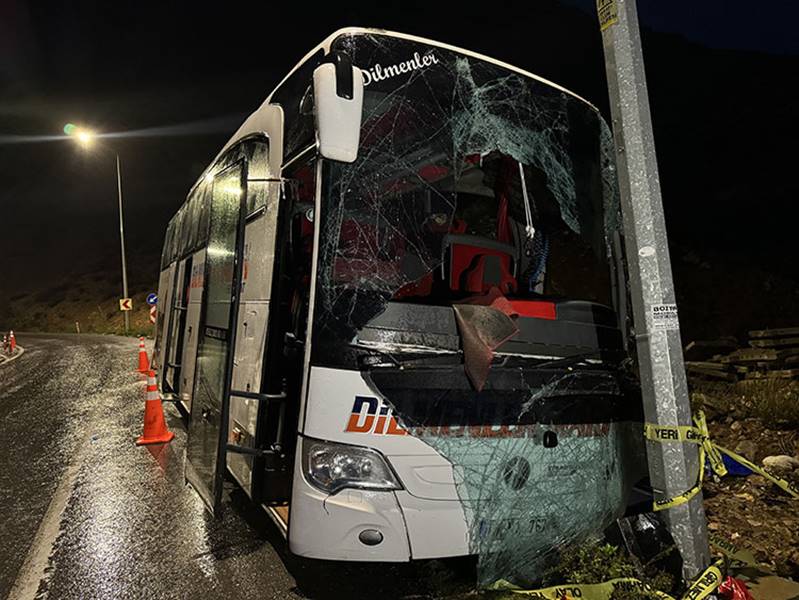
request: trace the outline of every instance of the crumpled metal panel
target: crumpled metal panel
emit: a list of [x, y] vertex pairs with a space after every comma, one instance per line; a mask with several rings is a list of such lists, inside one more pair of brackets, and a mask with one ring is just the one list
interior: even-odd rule
[[477, 391], [481, 391], [488, 376], [495, 349], [519, 331], [512, 318], [494, 307], [468, 304], [455, 304], [453, 307], [460, 334], [464, 358], [464, 368], [472, 383]]

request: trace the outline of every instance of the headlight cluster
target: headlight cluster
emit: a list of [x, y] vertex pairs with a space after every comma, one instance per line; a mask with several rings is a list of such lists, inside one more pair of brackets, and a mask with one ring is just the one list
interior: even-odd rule
[[401, 489], [399, 482], [384, 458], [380, 453], [368, 448], [304, 438], [302, 444], [304, 473], [308, 481], [317, 488], [329, 494], [334, 494], [345, 488], [356, 488], [374, 490], [392, 490]]

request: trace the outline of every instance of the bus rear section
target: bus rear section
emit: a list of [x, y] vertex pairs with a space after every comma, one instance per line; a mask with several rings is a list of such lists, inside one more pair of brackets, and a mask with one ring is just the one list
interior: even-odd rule
[[[331, 37], [292, 72], [225, 147], [201, 184], [211, 224], [161, 272], [163, 286], [180, 295], [180, 254], [203, 266], [202, 301], [195, 327], [200, 340], [192, 351], [183, 340], [182, 355], [196, 353], [191, 380], [176, 393], [191, 395], [187, 477], [213, 509], [217, 507], [226, 470], [256, 502], [263, 504], [287, 535], [291, 552], [312, 558], [363, 561], [394, 561], [478, 554], [481, 579], [530, 580], [560, 549], [596, 534], [624, 512], [632, 485], [646, 473], [640, 431], [640, 396], [631, 348], [618, 202], [610, 134], [598, 111], [573, 94], [511, 66], [427, 40], [371, 30], [346, 30]], [[354, 65], [364, 82], [358, 154], [350, 163], [324, 157], [317, 146], [313, 73], [332, 58], [335, 65]], [[260, 159], [249, 146], [266, 143]]]

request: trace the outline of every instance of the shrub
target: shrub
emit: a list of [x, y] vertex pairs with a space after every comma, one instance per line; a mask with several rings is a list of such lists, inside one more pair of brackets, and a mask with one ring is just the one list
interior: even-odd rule
[[[608, 544], [586, 544], [568, 549], [562, 553], [560, 562], [553, 570], [548, 579], [565, 583], [598, 583], [612, 579], [630, 577], [642, 580], [652, 588], [661, 591], [670, 591], [674, 583], [672, 575], [644, 565], [639, 567], [618, 547]], [[656, 593], [642, 592], [638, 590], [630, 590], [616, 589], [610, 600], [634, 600], [657, 599]]]
[[799, 426], [799, 382], [785, 379], [764, 379], [762, 380], [746, 380], [738, 383], [735, 387], [741, 401], [748, 410], [750, 416], [756, 417], [766, 421], [792, 426]]

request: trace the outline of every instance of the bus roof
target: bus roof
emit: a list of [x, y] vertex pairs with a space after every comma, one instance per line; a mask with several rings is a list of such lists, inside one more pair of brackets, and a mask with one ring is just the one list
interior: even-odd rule
[[231, 137], [192, 186], [192, 191], [225, 151], [240, 140], [249, 135], [262, 132], [264, 121], [274, 94], [300, 67], [321, 49], [327, 55], [334, 40], [343, 35], [374, 35], [398, 38], [418, 42], [448, 50], [494, 64], [540, 82], [571, 96], [598, 112], [597, 108], [590, 102], [571, 91], [551, 81], [502, 61], [468, 50], [422, 37], [376, 28], [348, 27], [337, 30], [312, 49], [297, 63], [275, 87], [259, 108], [251, 114]]
[[596, 110], [595, 106], [575, 93], [553, 82], [532, 73], [491, 57], [458, 47], [426, 38], [377, 28], [348, 27], [337, 30], [306, 54], [289, 72], [278, 84], [268, 97], [266, 103], [270, 101], [275, 91], [281, 87], [286, 80], [311, 57], [321, 49], [327, 55], [334, 40], [343, 35], [375, 35], [398, 38], [422, 43], [441, 48], [494, 64], [536, 80], [572, 96]]

